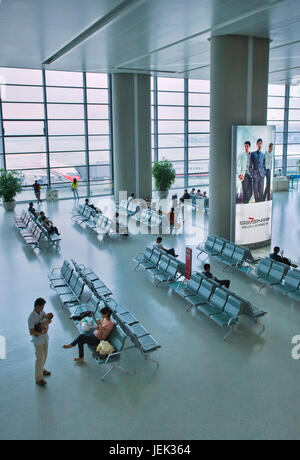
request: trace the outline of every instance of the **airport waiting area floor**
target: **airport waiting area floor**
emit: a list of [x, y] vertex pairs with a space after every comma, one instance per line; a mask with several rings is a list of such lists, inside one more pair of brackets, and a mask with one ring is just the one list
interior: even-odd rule
[[[187, 304], [165, 286], [156, 288], [152, 279], [146, 272], [134, 270], [133, 257], [156, 237], [147, 235], [100, 241], [87, 230], [71, 221], [72, 200], [42, 205], [62, 233], [61, 251], [33, 252], [25, 245], [12, 224], [13, 213], [6, 213], [0, 207], [0, 279], [1, 285], [0, 332], [7, 340], [7, 360], [0, 360], [0, 439], [63, 439], [134, 440], [151, 439], [164, 440], [223, 439], [300, 439], [300, 400], [298, 396], [300, 372], [300, 362], [292, 359], [292, 337], [300, 334], [300, 303], [267, 288], [259, 293], [260, 284], [242, 273], [227, 271], [225, 277], [232, 279], [232, 288], [269, 312], [262, 320], [266, 327], [265, 333], [259, 337], [257, 328], [241, 324], [242, 334], [234, 334], [224, 343], [224, 330], [197, 311], [186, 312]], [[85, 365], [77, 365], [72, 362], [77, 350], [63, 350], [62, 345], [71, 341], [78, 334], [49, 284], [48, 275], [52, 268], [61, 266], [65, 258], [75, 260], [92, 268], [112, 290], [116, 299], [123, 303], [163, 346], [153, 357], [159, 359], [160, 367], [149, 361], [144, 361], [142, 355], [135, 349], [125, 352], [121, 363], [129, 372], [129, 376], [114, 370], [102, 383], [103, 366], [98, 366], [87, 349]], [[37, 387], [34, 382], [34, 351], [27, 329], [27, 319], [33, 307], [34, 299], [41, 296], [47, 299], [46, 311], [54, 312], [55, 317], [50, 329], [50, 344], [47, 368], [53, 372], [46, 388]], [[300, 238], [300, 192], [289, 192], [274, 195], [274, 213], [273, 244], [279, 245], [300, 264], [299, 242]], [[163, 241], [167, 247], [173, 246], [183, 260], [186, 245], [195, 246], [204, 239], [205, 228], [200, 228], [195, 235], [166, 236]], [[221, 276], [223, 265], [212, 260], [212, 273]], [[194, 250], [193, 269], [200, 270], [204, 259], [198, 259]], [[18, 205], [15, 213], [20, 214], [25, 205]]]

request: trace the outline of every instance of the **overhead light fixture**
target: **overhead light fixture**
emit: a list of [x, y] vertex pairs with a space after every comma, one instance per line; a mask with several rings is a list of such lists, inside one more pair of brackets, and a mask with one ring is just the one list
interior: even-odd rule
[[122, 67], [118, 67], [115, 72], [123, 71], [127, 72], [142, 73], [147, 73], [151, 72], [158, 73], [175, 74], [179, 73], [176, 71], [160, 70], [151, 68], [147, 69], [129, 68]]
[[132, 8], [137, 7], [142, 5], [147, 0], [126, 0], [123, 2], [89, 27], [69, 42], [59, 50], [41, 64], [45, 65], [49, 65], [56, 61], [79, 45], [86, 41], [93, 35], [99, 31], [104, 27], [113, 21], [120, 18], [120, 16], [129, 12]]

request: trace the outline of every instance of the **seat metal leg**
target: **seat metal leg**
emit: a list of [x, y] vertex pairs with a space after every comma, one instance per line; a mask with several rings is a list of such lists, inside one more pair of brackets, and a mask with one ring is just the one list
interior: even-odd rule
[[103, 376], [101, 380], [104, 381], [105, 377], [109, 374], [111, 373], [114, 368], [114, 366], [112, 366]]
[[128, 375], [129, 373], [127, 370], [122, 367], [118, 365], [116, 367], [126, 374]]
[[238, 332], [238, 324], [233, 324], [235, 325], [229, 325], [230, 329], [226, 335], [225, 335], [224, 339], [225, 343], [227, 339], [233, 332], [235, 332], [241, 335], [242, 334], [239, 330]]
[[259, 293], [261, 293], [261, 292], [266, 286], [266, 284], [263, 284], [259, 290]]
[[224, 337], [224, 341], [226, 342], [228, 337], [233, 333], [234, 329], [234, 327], [232, 326], [230, 326], [230, 330], [228, 332]]
[[161, 366], [160, 365], [158, 361], [151, 358], [149, 355], [145, 354], [145, 360], [147, 361], [151, 361], [155, 363], [156, 363], [157, 367]]
[[261, 330], [259, 334], [260, 335], [264, 332], [266, 328], [264, 324], [259, 321], [256, 321], [256, 324], [260, 325], [262, 329]]

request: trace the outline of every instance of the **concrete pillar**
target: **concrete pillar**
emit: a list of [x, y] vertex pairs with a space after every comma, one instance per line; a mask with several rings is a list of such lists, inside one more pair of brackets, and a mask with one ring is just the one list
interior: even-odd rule
[[152, 176], [151, 137], [151, 81], [149, 75], [126, 74], [112, 74], [112, 107], [113, 117], [114, 175], [115, 197], [118, 201], [120, 191], [127, 191], [128, 195], [135, 193], [137, 198], [144, 198], [152, 196]]
[[233, 125], [267, 125], [268, 76], [269, 64], [269, 40], [244, 36], [230, 35], [226, 36], [219, 36], [211, 38], [211, 120], [210, 134], [211, 138], [210, 145], [210, 203], [209, 232], [230, 240], [231, 210], [231, 135]]

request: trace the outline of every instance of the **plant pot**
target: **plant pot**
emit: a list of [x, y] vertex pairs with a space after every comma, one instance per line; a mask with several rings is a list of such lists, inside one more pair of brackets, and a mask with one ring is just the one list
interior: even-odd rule
[[158, 198], [161, 200], [162, 199], [167, 199], [169, 194], [169, 191], [158, 191], [157, 194], [158, 194]]
[[16, 201], [14, 200], [9, 202], [4, 202], [3, 200], [3, 208], [7, 211], [14, 211], [14, 210], [16, 206]]

